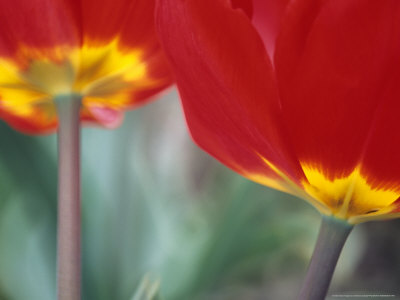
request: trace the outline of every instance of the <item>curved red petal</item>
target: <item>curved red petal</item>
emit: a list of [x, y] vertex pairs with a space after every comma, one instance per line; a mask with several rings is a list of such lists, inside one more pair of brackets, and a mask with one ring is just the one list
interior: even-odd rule
[[228, 166], [245, 175], [259, 173], [276, 177], [260, 156], [277, 166], [297, 182], [302, 175], [300, 169], [285, 143], [285, 133], [280, 121], [278, 96], [271, 64], [262, 42], [250, 21], [241, 11], [233, 9], [227, 1], [221, 0], [166, 0], [157, 2], [158, 30], [166, 52], [174, 69], [187, 121], [194, 140], [205, 150]]
[[395, 0], [380, 2], [374, 1], [352, 0], [309, 1], [301, 0], [293, 4], [284, 22], [283, 30], [278, 40], [275, 64], [277, 70], [283, 110], [287, 126], [290, 130], [291, 139], [301, 163], [320, 167], [329, 178], [342, 177], [352, 172], [357, 165], [361, 163], [370, 133], [377, 124], [373, 121], [381, 103], [382, 89], [393, 72], [393, 62], [397, 59], [400, 49], [398, 39], [400, 35], [398, 23], [400, 16], [400, 2]]

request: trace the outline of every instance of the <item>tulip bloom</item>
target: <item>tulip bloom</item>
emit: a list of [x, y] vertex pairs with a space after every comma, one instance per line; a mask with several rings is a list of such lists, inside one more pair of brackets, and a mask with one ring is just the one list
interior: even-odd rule
[[122, 120], [124, 110], [138, 106], [172, 83], [172, 78], [166, 61], [155, 34], [154, 21], [155, 0], [0, 0], [0, 118], [16, 129], [28, 133], [46, 133], [58, 128], [59, 168], [58, 203], [58, 300], [80, 300], [80, 121], [98, 124], [111, 128], [116, 127]]
[[57, 126], [58, 120], [54, 99], [59, 96], [72, 94], [83, 99], [80, 114], [82, 121], [113, 128], [121, 123], [124, 110], [138, 106], [172, 83], [166, 61], [158, 43], [154, 30], [154, 0], [102, 0], [98, 1], [86, 0], [18, 0], [12, 1], [0, 0], [0, 118], [16, 129], [28, 133], [45, 133], [53, 131]]
[[338, 258], [345, 241], [354, 224], [366, 221], [400, 217], [400, 157], [397, 151], [400, 147], [400, 54], [400, 2], [396, 0], [373, 1], [355, 0], [157, 0], [158, 31], [174, 70], [189, 128], [194, 139], [202, 148], [233, 170], [254, 181], [297, 196], [311, 203], [324, 215], [318, 239], [305, 281], [298, 300], [324, 300]]
[[400, 2], [396, 0], [375, 1], [355, 0], [245, 0], [239, 1], [217, 0], [160, 0], [157, 11], [159, 34], [174, 69], [189, 128], [194, 139], [202, 148], [233, 170], [254, 181], [297, 196], [311, 203], [323, 214], [341, 219], [351, 224], [400, 216], [400, 122]]

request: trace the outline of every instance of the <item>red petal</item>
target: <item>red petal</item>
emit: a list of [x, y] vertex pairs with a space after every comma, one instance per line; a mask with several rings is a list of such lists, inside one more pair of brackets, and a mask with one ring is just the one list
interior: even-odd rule
[[[400, 191], [400, 158], [399, 154], [400, 144], [400, 123], [399, 119], [400, 109], [400, 59], [397, 54], [392, 66], [394, 75], [389, 73], [385, 85], [382, 86], [382, 91], [377, 96], [378, 104], [374, 118], [371, 121], [371, 128], [369, 137], [366, 143], [365, 152], [363, 158], [363, 170], [369, 182], [373, 188], [382, 188], [390, 190]], [[396, 28], [400, 28], [399, 15], [396, 21]], [[397, 43], [400, 43], [399, 35], [397, 35]], [[399, 208], [399, 200], [397, 205]]]
[[108, 42], [117, 38], [119, 39], [121, 51], [134, 49], [139, 50], [141, 54], [141, 58], [146, 65], [146, 77], [143, 81], [150, 80], [153, 84], [137, 82], [132, 83], [132, 107], [147, 101], [161, 90], [172, 84], [173, 80], [168, 63], [162, 50], [155, 32], [154, 19], [155, 0], [118, 0], [114, 1], [106, 0], [82, 0], [82, 18], [83, 34], [88, 43], [100, 44]]
[[[323, 168], [330, 178], [346, 175], [361, 161], [364, 151], [368, 146], [367, 141], [369, 133], [374, 130], [378, 122], [373, 122], [382, 100], [382, 90], [393, 73], [393, 63], [398, 67], [397, 60], [400, 52], [399, 37], [400, 2], [396, 0], [378, 1], [352, 0], [341, 0], [319, 1], [300, 0], [294, 2], [284, 22], [283, 30], [278, 40], [275, 65], [277, 70], [285, 121], [290, 129], [291, 139], [301, 162]], [[400, 130], [398, 125], [393, 124], [392, 132]], [[391, 107], [398, 111], [399, 105]]]
[[16, 115], [8, 113], [0, 109], [0, 120], [5, 121], [8, 125], [17, 130], [26, 134], [47, 134], [53, 132], [56, 126], [57, 126], [57, 122], [56, 118], [48, 119], [45, 113], [39, 110], [35, 112], [35, 114], [28, 118], [26, 117], [20, 117]]
[[62, 45], [76, 45], [79, 41], [79, 30], [77, 17], [77, 13], [71, 3], [71, 1], [63, 0], [43, 0], [39, 1], [25, 0], [15, 0], [11, 1], [0, 1], [0, 26], [1, 30], [0, 39], [0, 56], [15, 56], [20, 46], [23, 45], [40, 48], [51, 48]]
[[154, 29], [154, 12], [155, 0], [82, 0], [82, 23], [84, 36], [91, 41], [107, 42], [116, 38], [120, 38], [125, 47], [145, 47], [151, 51], [154, 47], [158, 47], [158, 44]]
[[[94, 106], [92, 107], [87, 107], [88, 111], [92, 117], [91, 119], [96, 122], [99, 123], [105, 127], [111, 129], [116, 128], [121, 125], [124, 116], [123, 112], [106, 107], [98, 107]], [[89, 118], [86, 120], [89, 121]]]
[[120, 42], [121, 50], [128, 50], [135, 49], [140, 50], [142, 54], [141, 58], [146, 63], [147, 71], [147, 75], [156, 82], [154, 89], [157, 90], [157, 86], [167, 86], [171, 84], [173, 80], [169, 70], [169, 66], [160, 47], [155, 31], [154, 24], [154, 18], [155, 0], [82, 0], [82, 20], [83, 34], [88, 43], [97, 43], [102, 44], [118, 38]]
[[225, 164], [243, 174], [249, 173], [261, 173], [271, 175], [271, 171], [256, 153], [262, 155], [292, 178], [299, 179], [302, 175], [296, 160], [290, 154], [284, 140], [285, 136], [283, 127], [280, 121], [277, 92], [270, 62], [262, 41], [247, 17], [240, 11], [231, 8], [230, 3], [224, 0], [165, 0], [160, 2], [157, 9], [158, 21], [158, 29], [166, 51], [176, 72], [176, 76], [188, 124], [194, 139], [200, 146]]
[[232, 6], [234, 8], [240, 8], [247, 14], [256, 28], [262, 39], [269, 55], [272, 59], [275, 48], [276, 40], [281, 24], [281, 20], [286, 10], [289, 0], [231, 0]]
[[251, 18], [253, 14], [253, 1], [251, 0], [231, 0], [232, 6], [234, 8], [239, 8], [243, 10], [246, 14], [247, 15]]
[[280, 30], [282, 19], [287, 7], [289, 0], [253, 0], [254, 13], [253, 15], [252, 22], [263, 40], [265, 46], [271, 58], [272, 58], [275, 50], [276, 39]]

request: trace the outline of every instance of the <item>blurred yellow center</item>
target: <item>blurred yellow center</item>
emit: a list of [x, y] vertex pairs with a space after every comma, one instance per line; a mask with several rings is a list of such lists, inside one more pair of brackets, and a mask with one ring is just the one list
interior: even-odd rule
[[70, 48], [63, 46], [55, 48], [38, 50], [34, 48], [21, 46], [15, 60], [0, 58], [0, 107], [21, 116], [29, 115], [35, 106], [46, 106], [53, 109], [52, 99], [57, 95], [73, 93], [83, 95], [83, 105], [104, 105], [115, 109], [122, 108], [130, 102], [132, 97], [130, 93], [134, 85], [142, 87], [153, 84], [147, 77], [146, 65], [143, 61], [141, 50], [126, 50], [121, 48], [118, 38], [106, 44], [87, 43], [82, 48]]

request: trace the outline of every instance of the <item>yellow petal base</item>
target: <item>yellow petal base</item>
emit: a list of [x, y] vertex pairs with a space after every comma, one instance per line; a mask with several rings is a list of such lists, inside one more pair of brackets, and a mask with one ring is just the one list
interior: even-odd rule
[[299, 184], [296, 183], [280, 170], [266, 159], [261, 157], [265, 164], [279, 176], [279, 179], [273, 179], [261, 174], [244, 174], [250, 179], [261, 184], [292, 194], [307, 201], [317, 208], [322, 214], [345, 220], [350, 224], [354, 224], [372, 220], [379, 220], [400, 217], [400, 213], [392, 213], [396, 208], [395, 202], [400, 198], [400, 192], [398, 189], [382, 188], [374, 188], [368, 182], [366, 176], [362, 174], [360, 167], [356, 167], [350, 174], [341, 177], [330, 179], [319, 169], [307, 164], [302, 164], [302, 168], [306, 178]]

